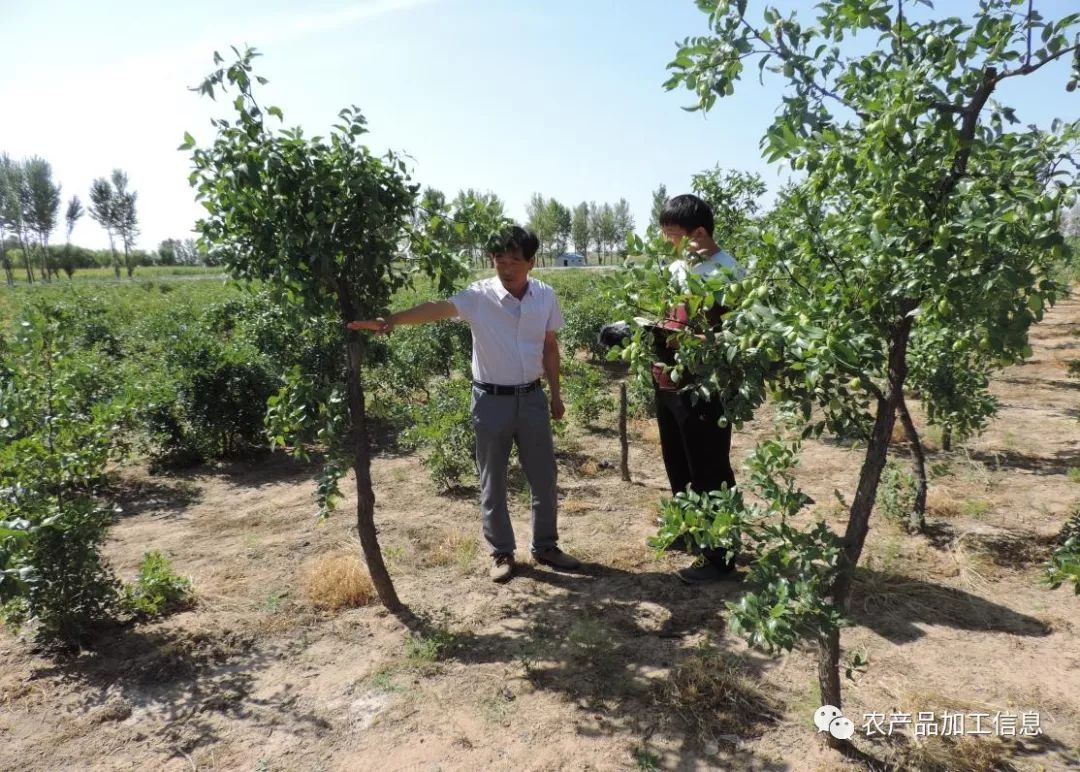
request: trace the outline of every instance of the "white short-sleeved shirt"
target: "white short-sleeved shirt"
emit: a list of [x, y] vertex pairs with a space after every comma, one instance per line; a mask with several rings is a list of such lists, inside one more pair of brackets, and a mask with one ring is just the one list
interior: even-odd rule
[[[723, 268], [730, 268], [734, 270], [737, 277], [741, 279], [745, 274], [745, 268], [737, 262], [733, 256], [726, 252], [721, 250], [702, 261], [690, 265], [690, 271], [700, 276], [706, 277], [716, 275]], [[671, 264], [670, 269], [673, 278], [684, 290], [686, 286], [687, 263], [685, 260], [676, 260]]]
[[472, 372], [474, 380], [495, 385], [523, 385], [539, 379], [543, 373], [543, 343], [547, 332], [560, 329], [565, 323], [553, 288], [534, 278], [529, 279], [525, 295], [519, 300], [504, 288], [497, 276], [473, 283], [450, 298], [459, 317], [470, 324], [473, 339]]

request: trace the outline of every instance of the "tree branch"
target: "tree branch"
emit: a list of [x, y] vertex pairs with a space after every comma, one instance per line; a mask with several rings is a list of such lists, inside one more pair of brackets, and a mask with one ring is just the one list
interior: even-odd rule
[[818, 243], [818, 248], [825, 257], [835, 269], [846, 290], [848, 286], [847, 278], [845, 273], [826, 245], [825, 241], [821, 234], [820, 230], [804, 200], [800, 200], [800, 205], [812, 235]]
[[1027, 49], [1025, 62], [1025, 66], [1030, 66], [1032, 54], [1032, 26], [1033, 4], [1033, 0], [1028, 0], [1028, 7], [1026, 20], [1027, 32], [1027, 36], [1026, 45]]
[[1062, 50], [1033, 65], [1029, 63], [1021, 67], [1014, 70], [1006, 70], [996, 77], [998, 82], [1007, 78], [1031, 74], [1047, 64], [1065, 56], [1077, 52], [1080, 48], [1080, 44], [1078, 44]]
[[966, 107], [962, 105], [955, 105], [950, 103], [938, 101], [933, 101], [925, 103], [927, 106], [943, 112], [947, 112], [957, 114], [964, 114], [966, 110]]
[[896, 27], [897, 31], [896, 33], [898, 44], [902, 57], [907, 64], [907, 51], [904, 45], [903, 34], [903, 24], [904, 20], [903, 11], [903, 0], [898, 0]]
[[783, 261], [779, 261], [778, 263], [792, 282], [802, 290], [805, 296], [810, 297], [811, 294], [808, 288], [796, 279]]
[[1047, 64], [1070, 54], [1080, 51], [1080, 43], [1061, 51], [1035, 64], [1028, 64], [1014, 70], [1007, 70], [1000, 73], [993, 66], [984, 69], [982, 81], [972, 97], [971, 102], [960, 111], [963, 116], [963, 121], [960, 131], [960, 149], [955, 157], [949, 174], [942, 183], [937, 195], [938, 203], [945, 199], [966, 172], [973, 142], [978, 125], [978, 118], [998, 83], [1007, 78], [1031, 74]]
[[760, 33], [743, 17], [741, 23], [752, 35], [756, 40], [765, 45], [769, 52], [798, 68], [800, 72], [805, 78], [804, 82], [808, 87], [822, 96], [832, 98], [855, 113], [863, 120], [869, 120], [869, 115], [859, 111], [839, 95], [808, 77], [800, 62], [796, 60], [795, 54], [780, 38], [777, 34], [777, 44], [775, 45], [764, 39]]

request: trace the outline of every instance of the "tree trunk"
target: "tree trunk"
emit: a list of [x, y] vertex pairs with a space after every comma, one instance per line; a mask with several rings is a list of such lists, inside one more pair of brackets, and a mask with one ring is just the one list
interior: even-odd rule
[[51, 272], [48, 258], [47, 243], [43, 238], [39, 236], [39, 247], [41, 251], [41, 262], [42, 276], [44, 281], [51, 283]]
[[28, 248], [24, 234], [20, 228], [18, 235], [18, 239], [22, 250], [27, 276], [28, 283], [33, 284], [35, 280], [31, 260], [32, 257]]
[[619, 410], [618, 427], [621, 453], [620, 460], [620, 469], [623, 482], [631, 482], [628, 461], [629, 449], [627, 431], [627, 387], [625, 383], [620, 383], [619, 388]]
[[116, 280], [119, 281], [121, 277], [119, 260], [117, 252], [115, 248], [114, 238], [111, 231], [107, 231], [110, 243], [110, 248], [112, 256], [114, 272]]
[[942, 433], [942, 450], [946, 452], [950, 452], [952, 448], [952, 431], [950, 426], [944, 425]]
[[[890, 336], [887, 390], [878, 400], [875, 422], [861, 469], [856, 494], [850, 508], [849, 519], [843, 540], [844, 550], [841, 555], [839, 569], [831, 593], [833, 605], [846, 616], [855, 570], [858, 564], [868, 531], [868, 523], [884, 466], [906, 375], [906, 353], [913, 320], [907, 313], [912, 309], [901, 306], [901, 317]], [[819, 656], [818, 669], [820, 694], [823, 702], [842, 710], [839, 677], [839, 631], [833, 631], [822, 636], [819, 642]], [[837, 740], [830, 735], [827, 740], [830, 747], [841, 749], [849, 747], [849, 742]]]
[[129, 247], [126, 237], [124, 240], [123, 244], [124, 248], [124, 262], [127, 276], [130, 280], [133, 276], [134, 268], [131, 263]]
[[[818, 636], [818, 673], [822, 707], [828, 704], [841, 710], [841, 689], [839, 671], [839, 630], [834, 630]], [[829, 736], [829, 740], [834, 739]]]
[[[357, 528], [368, 570], [380, 600], [388, 610], [395, 613], [405, 609], [397, 595], [380, 550], [374, 520], [375, 499], [370, 473], [370, 449], [367, 429], [362, 378], [363, 346], [359, 331], [349, 331], [348, 335], [348, 397], [350, 417], [349, 442], [353, 455], [353, 466], [357, 490]], [[353, 305], [348, 283], [341, 279], [338, 288], [338, 298], [343, 324], [359, 318]]]
[[9, 287], [13, 287], [15, 283], [12, 263], [8, 255], [6, 247], [6, 234], [0, 228], [0, 263], [2, 263], [5, 274], [6, 282]]
[[925, 454], [918, 434], [903, 397], [901, 396], [898, 403], [898, 413], [908, 439], [911, 444], [917, 483], [916, 496], [913, 509], [909, 516], [908, 529], [914, 533], [922, 533], [925, 529], [925, 518], [928, 484]]

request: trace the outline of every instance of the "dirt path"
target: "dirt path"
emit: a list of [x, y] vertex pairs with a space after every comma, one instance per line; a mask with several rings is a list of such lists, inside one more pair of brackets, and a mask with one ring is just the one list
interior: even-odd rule
[[[864, 769], [820, 747], [811, 722], [818, 696], [811, 650], [772, 660], [751, 652], [726, 627], [723, 601], [738, 599], [742, 586], [730, 582], [703, 590], [683, 587], [670, 575], [686, 558], [654, 560], [644, 545], [666, 486], [654, 429], [648, 422], [635, 425], [630, 486], [617, 478], [617, 440], [610, 432], [574, 434], [560, 441], [563, 546], [593, 564], [579, 577], [528, 565], [505, 587], [488, 582], [474, 496], [439, 497], [415, 457], [382, 457], [373, 465], [381, 539], [400, 593], [418, 616], [411, 629], [374, 606], [332, 615], [311, 610], [299, 591], [300, 577], [315, 556], [351, 543], [351, 498], [325, 523], [313, 519], [314, 469], [277, 456], [170, 477], [124, 471], [125, 508], [107, 552], [120, 574], [130, 578], [145, 550], [162, 549], [197, 586], [198, 608], [118, 637], [96, 651], [58, 662], [34, 654], [7, 633], [0, 634], [0, 769], [443, 770], [456, 769]], [[1080, 464], [1080, 382], [1067, 379], [1066, 363], [1080, 356], [1080, 302], [1060, 304], [1033, 333], [1034, 360], [1000, 374], [993, 387], [1003, 409], [987, 433], [950, 454], [931, 452], [930, 538], [913, 538], [875, 514], [844, 649], [868, 657], [868, 671], [845, 683], [845, 713], [861, 726], [864, 713], [939, 711], [1038, 713], [1042, 734], [1036, 738], [969, 737], [960, 742], [893, 737], [858, 741], [872, 756], [912, 769], [1064, 769], [1080, 762], [1080, 600], [1065, 588], [1052, 592], [1037, 586], [1043, 560], [1080, 491], [1067, 472]], [[814, 442], [804, 450], [799, 481], [818, 503], [806, 520], [823, 518], [838, 528], [845, 519], [832, 491], [851, 491], [862, 452], [833, 442]], [[771, 432], [771, 412], [766, 410], [735, 439], [734, 459]], [[512, 502], [520, 554], [527, 545], [527, 498], [519, 493]]]

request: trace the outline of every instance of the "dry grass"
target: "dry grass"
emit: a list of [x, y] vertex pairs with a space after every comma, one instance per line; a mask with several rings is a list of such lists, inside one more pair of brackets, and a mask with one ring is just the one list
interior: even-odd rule
[[[951, 736], [932, 736], [916, 737], [913, 731], [904, 730], [908, 743], [896, 747], [897, 762], [901, 768], [924, 770], [928, 772], [984, 772], [988, 770], [1012, 770], [1016, 768], [1009, 761], [1017, 744], [1013, 738], [997, 736], [993, 734], [959, 734]], [[927, 691], [919, 691], [902, 688], [895, 694], [898, 704], [897, 712], [910, 713], [913, 719], [921, 712], [928, 713], [933, 712], [940, 722], [943, 712], [970, 714], [979, 713], [990, 714], [982, 722], [982, 729], [993, 729], [991, 718], [998, 712], [1017, 715], [1019, 711], [973, 701], [962, 700]]]
[[958, 479], [977, 482], [985, 489], [991, 488], [993, 484], [993, 478], [990, 468], [984, 463], [972, 457], [965, 451], [952, 456], [952, 468]]
[[473, 534], [458, 528], [431, 529], [433, 528], [410, 528], [406, 530], [410, 546], [398, 556], [402, 561], [407, 557], [410, 564], [420, 568], [445, 568], [449, 566], [455, 566], [463, 575], [469, 573], [480, 550], [480, 541]]
[[472, 567], [479, 553], [479, 540], [474, 536], [459, 530], [452, 530], [444, 533], [441, 539], [432, 546], [426, 546], [420, 558], [422, 564], [426, 566], [446, 567], [454, 566], [463, 574], [468, 573]]
[[865, 556], [864, 565], [867, 569], [886, 574], [891, 574], [897, 572], [897, 567], [904, 557], [904, 542], [903, 535], [897, 530], [889, 532], [884, 532], [883, 537], [869, 542], [864, 552]]
[[865, 612], [880, 615], [885, 614], [898, 617], [913, 616], [924, 618], [933, 618], [941, 613], [940, 609], [954, 607], [954, 592], [951, 588], [911, 578], [900, 573], [856, 569], [855, 594], [851, 604], [859, 603]]
[[559, 505], [559, 510], [561, 514], [572, 515], [579, 515], [594, 510], [595, 506], [594, 502], [578, 498], [567, 497]]
[[924, 450], [929, 453], [941, 451], [943, 430], [938, 426], [931, 426], [925, 425], [920, 431], [920, 437]]
[[654, 570], [652, 554], [646, 547], [635, 545], [614, 545], [605, 553], [604, 562], [614, 569], [626, 571], [639, 571], [643, 569]]
[[755, 736], [763, 725], [773, 723], [779, 719], [780, 709], [775, 700], [767, 695], [760, 680], [752, 676], [738, 658], [705, 644], [676, 665], [665, 680], [655, 686], [655, 699], [658, 704], [677, 713], [687, 725], [705, 739], [715, 739], [721, 735]]
[[320, 556], [312, 562], [303, 575], [303, 586], [306, 599], [314, 607], [329, 610], [360, 607], [372, 602], [375, 596], [374, 589], [370, 578], [357, 553], [341, 551]]
[[600, 470], [599, 464], [594, 459], [588, 459], [577, 466], [576, 471], [581, 476], [591, 478], [595, 477], [599, 474]]
[[991, 591], [988, 576], [992, 576], [995, 572], [992, 563], [972, 545], [968, 545], [970, 532], [966, 532], [959, 535], [950, 546], [950, 553], [956, 565], [958, 581], [962, 588], [978, 595], [988, 595]]
[[895, 445], [902, 444], [906, 444], [908, 440], [906, 433], [902, 424], [898, 419], [894, 424], [890, 438], [890, 444]]
[[966, 517], [974, 519], [980, 519], [986, 516], [990, 512], [991, 504], [988, 500], [980, 498], [969, 498], [964, 501], [961, 506], [961, 513]]
[[628, 421], [628, 433], [632, 439], [656, 445], [660, 443], [659, 434], [659, 429], [656, 420], [652, 419], [632, 419]]
[[963, 498], [958, 498], [956, 494], [946, 487], [937, 485], [930, 485], [927, 495], [927, 513], [932, 516], [943, 518], [955, 518], [960, 516], [962, 511]]

